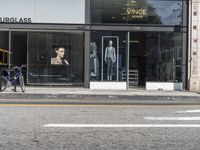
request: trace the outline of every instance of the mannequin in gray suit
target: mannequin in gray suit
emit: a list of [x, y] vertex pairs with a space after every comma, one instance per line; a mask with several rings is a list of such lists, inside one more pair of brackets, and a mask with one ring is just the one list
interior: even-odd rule
[[113, 45], [113, 41], [110, 40], [109, 43], [108, 47], [106, 47], [105, 52], [105, 61], [107, 65], [107, 80], [112, 80], [113, 70], [113, 64], [115, 63], [116, 59], [115, 48], [111, 45]]

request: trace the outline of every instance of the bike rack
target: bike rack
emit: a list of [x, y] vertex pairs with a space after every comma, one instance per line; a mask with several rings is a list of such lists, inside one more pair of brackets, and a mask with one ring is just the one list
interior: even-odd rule
[[16, 80], [14, 83], [14, 87], [13, 91], [16, 92], [17, 92], [16, 87]]

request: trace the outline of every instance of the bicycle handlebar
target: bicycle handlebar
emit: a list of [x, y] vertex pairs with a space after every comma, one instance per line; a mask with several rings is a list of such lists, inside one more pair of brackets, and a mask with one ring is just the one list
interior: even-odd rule
[[22, 64], [19, 68], [19, 66], [14, 66], [10, 68], [4, 68], [0, 70], [0, 74], [3, 72], [11, 72], [17, 70], [21, 70], [21, 69], [26, 67], [28, 65], [24, 64], [26, 65]]
[[14, 66], [10, 68], [12, 70], [25, 68], [27, 65], [22, 64], [19, 68], [19, 66]]
[[21, 68], [24, 68], [28, 66], [26, 64], [23, 64], [22, 63]]

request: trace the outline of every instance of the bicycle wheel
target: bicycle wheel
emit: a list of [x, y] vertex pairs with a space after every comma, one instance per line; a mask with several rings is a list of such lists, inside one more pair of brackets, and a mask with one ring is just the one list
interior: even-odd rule
[[25, 90], [24, 77], [22, 76], [19, 77], [19, 82], [21, 89], [24, 94]]
[[4, 91], [7, 87], [7, 81], [5, 77], [1, 76], [0, 79], [0, 85], [1, 83], [0, 87], [1, 87], [0, 91]]

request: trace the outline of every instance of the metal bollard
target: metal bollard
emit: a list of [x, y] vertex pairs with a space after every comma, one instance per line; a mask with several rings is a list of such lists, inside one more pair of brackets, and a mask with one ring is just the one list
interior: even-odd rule
[[0, 93], [2, 90], [2, 81], [1, 74], [2, 76], [2, 71], [0, 71]]
[[16, 71], [14, 69], [12, 77], [13, 75], [14, 77], [15, 82], [13, 83], [14, 85], [14, 87], [13, 91], [16, 92], [17, 92], [16, 88], [17, 82], [15, 75], [16, 75]]
[[14, 92], [17, 92], [16, 87], [17, 80], [16, 82], [15, 80], [14, 85]]
[[0, 76], [0, 93], [2, 91], [2, 87], [1, 78]]

